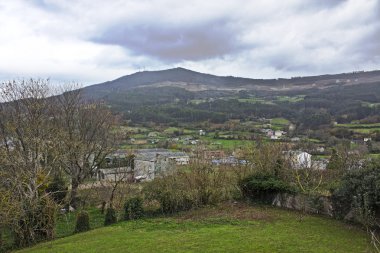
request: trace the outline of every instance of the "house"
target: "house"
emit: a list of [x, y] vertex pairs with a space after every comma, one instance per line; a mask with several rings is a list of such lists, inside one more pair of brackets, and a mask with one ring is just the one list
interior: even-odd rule
[[103, 163], [97, 168], [95, 173], [96, 179], [100, 181], [105, 180], [117, 181], [120, 180], [131, 180], [133, 177], [132, 165], [133, 161], [133, 157], [131, 153], [129, 153], [125, 150], [118, 150], [106, 156]]
[[261, 132], [267, 134], [265, 135], [270, 136], [274, 134], [273, 130], [271, 129], [266, 129], [268, 128], [264, 129], [260, 129]]
[[286, 134], [286, 132], [280, 130], [276, 130], [275, 132], [274, 130], [274, 135], [279, 138]]
[[293, 168], [297, 169], [306, 168], [311, 168], [312, 164], [312, 160], [311, 159], [312, 155], [306, 152], [300, 151], [285, 151], [284, 154], [285, 158], [289, 160], [292, 167]]
[[270, 137], [274, 136], [274, 131], [270, 129], [267, 131], [266, 130], [266, 134], [269, 138]]
[[158, 133], [156, 132], [149, 132], [148, 134], [148, 138], [154, 138], [158, 136]]
[[191, 139], [190, 144], [195, 145], [197, 145], [199, 141], [200, 140], [192, 140]]
[[222, 150], [205, 150], [203, 154], [205, 159], [207, 160], [212, 159], [220, 159], [224, 157], [225, 157], [225, 152]]
[[189, 164], [190, 158], [186, 153], [182, 152], [175, 152], [164, 149], [144, 149], [142, 150], [138, 150], [135, 152], [134, 167], [134, 178], [141, 180], [153, 180], [154, 178], [167, 172], [172, 168], [176, 166]]
[[117, 167], [115, 168], [110, 168], [98, 169], [96, 174], [97, 178], [97, 180], [102, 181], [104, 180], [109, 181], [131, 181], [133, 178], [133, 172], [131, 167]]
[[316, 150], [316, 152], [320, 153], [324, 153], [325, 152], [325, 148], [323, 147], [317, 147]]
[[202, 136], [206, 135], [206, 132], [205, 131], [201, 129], [200, 131], [199, 129], [199, 135]]

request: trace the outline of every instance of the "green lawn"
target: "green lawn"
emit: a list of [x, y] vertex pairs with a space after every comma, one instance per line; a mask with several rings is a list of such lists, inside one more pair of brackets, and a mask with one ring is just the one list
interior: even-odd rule
[[251, 207], [244, 204], [233, 205], [226, 204], [222, 206], [206, 208], [181, 214], [170, 218], [157, 218], [128, 222], [121, 222], [110, 227], [102, 228], [40, 244], [35, 247], [18, 251], [26, 253], [37, 252], [137, 252], [267, 252], [340, 252], [348, 253], [369, 252], [370, 246], [365, 232], [357, 228], [332, 219], [315, 216], [306, 216], [301, 222], [297, 218], [299, 213], [267, 207]]
[[210, 136], [203, 136], [199, 139], [202, 141], [206, 141], [211, 149], [216, 149], [214, 148], [231, 150], [238, 148], [239, 147], [245, 147], [254, 143], [252, 140], [247, 140], [227, 139], [220, 139], [222, 138], [215, 139], [209, 135]]
[[[61, 215], [58, 215], [56, 230], [56, 237], [59, 238], [64, 237], [70, 235], [72, 235], [75, 228], [75, 226], [76, 212], [74, 213], [69, 213]], [[91, 209], [86, 211], [89, 213], [90, 221], [90, 228], [94, 229], [97, 228], [102, 227], [104, 224], [104, 216], [98, 209], [94, 208]]]

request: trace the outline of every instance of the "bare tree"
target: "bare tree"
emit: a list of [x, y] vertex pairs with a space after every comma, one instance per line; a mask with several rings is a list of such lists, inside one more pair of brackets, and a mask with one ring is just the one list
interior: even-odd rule
[[79, 185], [94, 174], [99, 165], [104, 160], [105, 156], [112, 151], [115, 138], [112, 132], [115, 121], [115, 119], [107, 107], [103, 104], [99, 102], [92, 102], [86, 101], [82, 98], [81, 89], [67, 91], [57, 97], [59, 108], [59, 127], [62, 131], [60, 132], [61, 136], [61, 144], [60, 148], [65, 157], [61, 160], [64, 170], [70, 178], [69, 199], [69, 203], [76, 208], [78, 204], [77, 194]]
[[111, 161], [109, 165], [105, 166], [101, 172], [102, 173], [107, 173], [99, 176], [105, 178], [99, 178], [101, 187], [104, 189], [110, 189], [110, 193], [108, 199], [109, 207], [114, 208], [115, 197], [120, 200], [122, 198], [119, 191], [121, 188], [126, 189], [129, 184], [133, 179], [134, 161], [134, 156], [135, 155], [131, 154], [124, 157], [110, 157]]
[[0, 213], [1, 222], [12, 230], [15, 235], [16, 243], [20, 245], [28, 245], [42, 239], [54, 237], [54, 215], [55, 205], [45, 190], [51, 174], [58, 164], [61, 155], [57, 152], [57, 139], [59, 130], [54, 126], [53, 117], [56, 112], [53, 104], [46, 98], [50, 95], [49, 90], [49, 80], [31, 80], [24, 81], [14, 81], [2, 83], [0, 87], [0, 96], [2, 100], [0, 106], [0, 183], [1, 198]]

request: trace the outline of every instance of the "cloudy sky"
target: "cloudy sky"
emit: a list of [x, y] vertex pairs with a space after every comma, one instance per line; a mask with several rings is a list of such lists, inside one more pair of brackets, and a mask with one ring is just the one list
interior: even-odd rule
[[185, 1], [169, 0], [0, 0], [0, 80], [35, 77], [49, 78], [60, 81], [77, 81], [86, 85], [114, 79], [120, 76], [143, 70], [154, 70], [179, 67], [220, 75], [229, 75], [259, 78], [283, 77], [380, 69], [380, 0], [225, 0], [189, 0]]

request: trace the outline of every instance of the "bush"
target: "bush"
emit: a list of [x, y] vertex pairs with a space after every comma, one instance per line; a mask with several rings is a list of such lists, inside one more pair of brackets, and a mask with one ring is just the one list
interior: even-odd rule
[[80, 211], [77, 215], [76, 220], [76, 222], [75, 231], [73, 232], [77, 233], [84, 232], [90, 230], [89, 215], [86, 211]]
[[368, 227], [372, 227], [377, 223], [380, 216], [380, 162], [378, 161], [368, 163], [362, 167], [348, 172], [345, 174], [339, 187], [333, 191], [332, 198], [333, 211], [336, 218], [345, 218], [349, 213], [353, 214], [352, 219]]
[[232, 193], [234, 190], [235, 180], [232, 176], [231, 169], [222, 167], [213, 167], [209, 164], [199, 163], [189, 165], [189, 167], [172, 171], [169, 175], [156, 179], [146, 185], [144, 189], [145, 198], [150, 201], [156, 201], [160, 203], [160, 211], [165, 214], [168, 214], [200, 207], [206, 205], [215, 204], [223, 200], [231, 199]]
[[20, 247], [29, 246], [37, 242], [45, 240], [53, 239], [54, 237], [56, 207], [54, 202], [49, 198], [44, 198], [36, 201], [35, 203], [31, 202], [23, 203], [19, 214], [17, 226], [12, 226], [11, 229], [14, 236], [14, 241], [16, 245]]
[[280, 193], [293, 192], [293, 190], [288, 183], [281, 180], [274, 175], [268, 174], [257, 173], [243, 179], [239, 182], [239, 186], [244, 197], [252, 200], [257, 201], [268, 204], [271, 204], [276, 194]]
[[144, 214], [143, 205], [143, 200], [140, 198], [139, 197], [135, 197], [128, 200], [127, 201], [125, 204], [124, 209], [125, 211], [124, 220], [131, 220], [138, 219], [142, 218]]
[[104, 224], [105, 226], [113, 224], [117, 222], [117, 218], [115, 209], [111, 208], [108, 208], [106, 213], [105, 218]]

